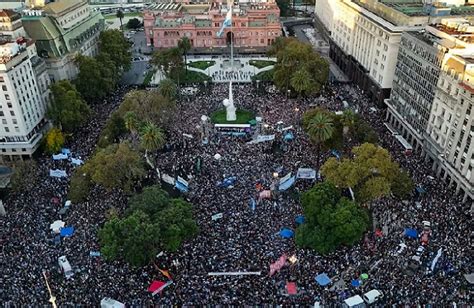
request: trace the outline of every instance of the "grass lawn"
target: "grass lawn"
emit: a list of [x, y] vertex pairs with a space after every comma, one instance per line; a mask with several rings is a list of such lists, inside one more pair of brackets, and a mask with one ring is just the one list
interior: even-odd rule
[[257, 74], [251, 77], [252, 81], [260, 80], [261, 81], [273, 81], [273, 77], [274, 69], [269, 69], [271, 70], [264, 71]]
[[275, 61], [261, 60], [251, 60], [250, 59], [249, 64], [256, 67], [260, 69], [268, 66], [275, 65], [276, 63]]
[[156, 70], [148, 70], [144, 78], [143, 85], [148, 86], [150, 83], [152, 79], [156, 72]]
[[175, 76], [172, 78], [175, 82], [180, 84], [193, 83], [202, 83], [207, 80], [209, 83], [212, 79], [204, 73], [188, 70], [186, 75], [185, 69], [182, 69], [182, 70], [179, 75], [179, 79]]
[[236, 121], [227, 121], [226, 118], [226, 111], [225, 109], [221, 109], [212, 113], [210, 117], [212, 122], [218, 124], [248, 124], [249, 121], [254, 119], [255, 117], [253, 113], [249, 111], [241, 109], [237, 109], [236, 113], [237, 117]]
[[213, 66], [215, 63], [215, 61], [193, 61], [195, 62], [190, 62], [188, 63], [188, 67], [191, 67], [203, 70], [205, 70], [209, 67]]

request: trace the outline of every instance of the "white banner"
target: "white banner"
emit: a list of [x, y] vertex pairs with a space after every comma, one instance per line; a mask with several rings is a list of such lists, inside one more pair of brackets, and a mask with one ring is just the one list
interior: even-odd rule
[[172, 177], [164, 173], [163, 172], [161, 179], [162, 177], [162, 180], [166, 183], [170, 184], [171, 185], [175, 185], [175, 179]]
[[299, 168], [297, 172], [297, 178], [304, 179], [315, 179], [316, 177], [316, 172], [314, 169], [308, 168]]
[[184, 185], [184, 186], [188, 187], [189, 185], [187, 181], [182, 178], [183, 177], [178, 176], [177, 179], [177, 181]]
[[275, 135], [274, 134], [272, 135], [261, 135], [257, 136], [257, 142], [262, 142], [271, 141], [275, 139]]
[[53, 177], [67, 177], [67, 175], [66, 171], [57, 169], [55, 170], [50, 170], [50, 176]]
[[223, 213], [217, 213], [219, 214], [212, 215], [211, 218], [213, 221], [220, 219], [223, 217]]

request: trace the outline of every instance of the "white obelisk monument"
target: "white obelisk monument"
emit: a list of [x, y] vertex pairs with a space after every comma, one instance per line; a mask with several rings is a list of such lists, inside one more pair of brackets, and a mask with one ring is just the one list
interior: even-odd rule
[[[225, 106], [226, 110], [226, 120], [229, 121], [236, 121], [236, 108], [234, 104], [233, 98], [232, 87], [232, 80], [233, 76], [231, 73], [231, 80], [229, 82], [229, 97], [228, 99], [224, 99], [223, 104]], [[230, 22], [231, 36], [230, 34], [231, 42], [231, 53], [230, 57], [231, 65], [231, 72], [232, 73], [234, 69], [233, 52], [233, 34], [232, 30], [233, 28], [232, 21], [233, 17], [232, 14], [233, 6], [233, 2], [232, 0], [228, 0], [227, 3], [228, 9], [228, 13], [230, 13]]]

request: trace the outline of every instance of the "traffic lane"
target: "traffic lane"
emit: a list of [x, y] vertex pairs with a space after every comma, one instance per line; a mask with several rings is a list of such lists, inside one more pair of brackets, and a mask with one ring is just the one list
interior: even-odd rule
[[123, 74], [121, 81], [122, 84], [134, 85], [138, 85], [143, 83], [145, 73], [147, 70], [148, 61], [144, 60], [145, 61], [140, 61], [132, 62], [131, 67], [131, 69]]

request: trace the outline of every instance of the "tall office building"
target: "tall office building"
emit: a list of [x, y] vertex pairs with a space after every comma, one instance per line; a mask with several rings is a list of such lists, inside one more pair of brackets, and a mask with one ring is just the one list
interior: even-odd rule
[[393, 82], [399, 46], [403, 32], [421, 30], [426, 24], [439, 22], [442, 18], [453, 17], [474, 12], [474, 8], [470, 6], [453, 6], [447, 1], [443, 1], [433, 6], [421, 0], [412, 0], [406, 1], [392, 0], [319, 0], [316, 3], [316, 16], [330, 34], [330, 57], [347, 74], [349, 78], [363, 90], [375, 101], [382, 105], [385, 99], [389, 97]]
[[100, 12], [92, 10], [85, 0], [59, 0], [61, 1], [49, 3], [40, 9], [25, 10], [22, 19], [25, 29], [29, 36], [35, 40], [38, 53], [46, 61], [47, 67], [51, 80], [56, 81], [66, 79], [72, 79], [76, 76], [78, 72], [74, 59], [78, 53], [87, 56], [95, 56], [98, 52], [98, 39], [101, 31], [105, 30], [105, 24], [104, 19]]
[[422, 149], [425, 158], [433, 164], [433, 168], [439, 176], [452, 184], [468, 198], [474, 199], [474, 176], [471, 171], [474, 166], [474, 147], [471, 141], [474, 134], [474, 117], [472, 111], [474, 92], [474, 25], [465, 19], [446, 19], [435, 25], [427, 26], [423, 32], [408, 32], [403, 35], [397, 64], [391, 97], [386, 102], [388, 107], [387, 120], [393, 132], [398, 134], [409, 144]]
[[49, 92], [48, 88], [50, 83], [44, 61], [37, 56], [34, 41], [26, 37], [21, 24], [21, 18], [19, 14], [10, 10], [0, 10], [0, 85], [1, 89], [0, 98], [0, 152], [2, 159], [13, 159], [31, 156], [39, 146], [43, 131], [47, 125], [44, 116], [47, 108]]

